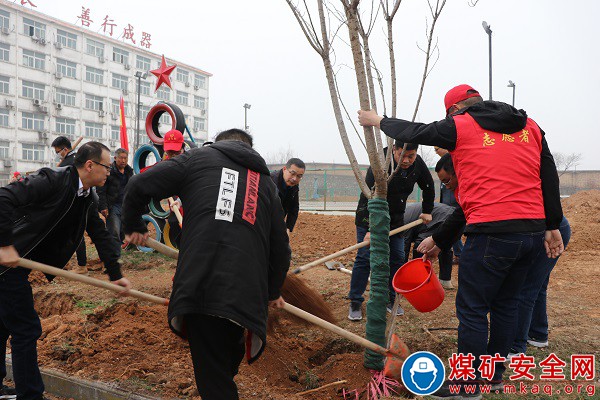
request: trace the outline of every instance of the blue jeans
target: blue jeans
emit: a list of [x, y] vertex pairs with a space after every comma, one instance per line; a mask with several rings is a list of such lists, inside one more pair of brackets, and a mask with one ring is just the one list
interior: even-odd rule
[[[480, 363], [478, 356], [499, 354], [506, 357], [509, 352], [516, 333], [519, 294], [534, 260], [543, 250], [544, 232], [528, 233], [475, 234], [468, 235], [461, 257], [458, 275], [458, 287], [456, 299], [456, 311], [459, 322], [458, 335], [458, 352], [475, 356], [474, 367], [476, 371]], [[500, 379], [505, 369], [503, 363], [496, 363], [496, 373], [494, 377]], [[488, 312], [490, 316], [488, 329]]]
[[106, 223], [107, 229], [115, 238], [119, 244], [122, 243], [121, 232], [121, 216], [122, 210], [121, 205], [112, 205], [109, 211], [108, 218], [107, 216]]
[[[9, 336], [11, 337], [12, 361], [15, 386], [19, 400], [37, 400], [42, 398], [44, 387], [38, 365], [37, 358], [37, 342], [42, 332], [40, 321], [34, 307], [32, 292], [28, 277], [28, 271], [22, 268], [16, 268], [8, 271], [0, 276], [0, 384], [6, 376], [5, 358], [6, 354], [6, 343]], [[4, 271], [4, 267], [0, 267], [0, 273]]]
[[[548, 323], [546, 305], [547, 290], [550, 274], [557, 262], [558, 258], [553, 259], [547, 257], [546, 253], [542, 251], [536, 259], [526, 278], [526, 281], [520, 294], [518, 326], [516, 337], [512, 347], [511, 352], [516, 353], [524, 353], [526, 350], [528, 337], [534, 338], [543, 341], [548, 340]], [[559, 228], [565, 248], [569, 241], [571, 236], [571, 231], [569, 223], [564, 216]]]
[[[363, 295], [366, 289], [370, 272], [370, 254], [369, 245], [358, 249], [352, 272], [350, 288], [348, 298], [353, 302], [363, 303], [364, 299]], [[391, 285], [392, 279], [396, 272], [403, 263], [404, 259], [404, 238], [400, 233], [390, 237], [390, 264], [389, 295], [390, 303], [394, 302], [396, 294]], [[367, 228], [356, 226], [357, 236], [357, 243], [362, 242], [367, 232]]]

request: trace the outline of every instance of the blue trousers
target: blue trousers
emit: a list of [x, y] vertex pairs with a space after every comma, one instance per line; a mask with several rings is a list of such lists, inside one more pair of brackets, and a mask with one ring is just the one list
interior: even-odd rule
[[[504, 357], [508, 355], [516, 333], [519, 296], [527, 275], [535, 260], [543, 250], [544, 232], [528, 233], [474, 234], [468, 235], [461, 257], [458, 276], [458, 287], [456, 299], [456, 311], [459, 322], [458, 335], [458, 352], [475, 356], [474, 368], [478, 368], [480, 355], [493, 355], [497, 353]], [[500, 379], [505, 369], [503, 363], [496, 363], [496, 373], [493, 379]], [[488, 312], [490, 316], [488, 328]]]
[[[353, 302], [363, 303], [364, 299], [363, 295], [366, 289], [370, 272], [370, 251], [368, 246], [358, 249], [352, 272], [350, 288], [348, 298]], [[404, 262], [404, 238], [400, 233], [390, 237], [390, 266], [389, 295], [390, 303], [394, 302], [396, 294], [391, 285], [392, 279], [396, 272]], [[357, 243], [362, 242], [368, 230], [360, 226], [356, 226], [357, 236]]]
[[[28, 280], [28, 270], [21, 268], [9, 270], [0, 276], [0, 387], [2, 381], [6, 376], [6, 367], [5, 363], [7, 338], [11, 337], [12, 360], [13, 366], [13, 374], [18, 400], [37, 400], [43, 398], [44, 386], [38, 366], [37, 357], [37, 341], [41, 335], [42, 331], [39, 318], [34, 308], [32, 290]], [[0, 267], [0, 273], [4, 272], [4, 267]]]
[[123, 240], [122, 236], [121, 227], [122, 226], [121, 219], [122, 209], [121, 205], [114, 205], [110, 208], [106, 223], [107, 229], [115, 238], [120, 245]]
[[[516, 337], [511, 349], [512, 353], [524, 353], [526, 350], [528, 337], [534, 338], [543, 341], [548, 339], [547, 298], [547, 290], [550, 274], [559, 259], [548, 258], [545, 252], [541, 252], [534, 262], [532, 267], [528, 274], [524, 285], [519, 297], [519, 310], [518, 327]], [[565, 248], [569, 241], [571, 236], [571, 231], [569, 223], [564, 216], [559, 228]]]

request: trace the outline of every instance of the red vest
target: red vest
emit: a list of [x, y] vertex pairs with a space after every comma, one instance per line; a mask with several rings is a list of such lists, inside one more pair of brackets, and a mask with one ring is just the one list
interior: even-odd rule
[[533, 120], [528, 119], [525, 128], [509, 135], [485, 130], [467, 113], [453, 116], [456, 125], [457, 135], [456, 149], [451, 154], [456, 174], [458, 179], [457, 200], [464, 212], [468, 224], [472, 224], [517, 219], [545, 219], [540, 174], [540, 158], [542, 146], [542, 136], [539, 128]]

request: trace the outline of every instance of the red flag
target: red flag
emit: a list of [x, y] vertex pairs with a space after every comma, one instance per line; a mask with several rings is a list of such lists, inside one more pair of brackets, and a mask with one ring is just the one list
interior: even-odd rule
[[125, 150], [129, 151], [128, 142], [126, 123], [125, 115], [124, 102], [123, 98], [121, 95], [120, 102], [119, 112], [120, 114], [120, 132], [121, 148], [125, 149]]

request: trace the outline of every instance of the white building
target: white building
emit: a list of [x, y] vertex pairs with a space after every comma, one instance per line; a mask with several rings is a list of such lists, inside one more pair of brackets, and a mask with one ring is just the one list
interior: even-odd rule
[[[0, 0], [0, 184], [6, 184], [11, 172], [17, 170], [24, 174], [44, 166], [55, 165], [55, 154], [50, 144], [57, 135], [64, 135], [74, 139], [83, 136], [85, 141], [99, 140], [113, 150], [120, 147], [119, 106], [120, 96], [124, 98], [130, 149], [134, 146], [138, 80], [135, 76], [137, 71], [146, 72], [159, 67], [162, 56], [54, 18], [5, 0]], [[183, 111], [190, 131], [196, 141], [202, 142], [207, 139], [208, 121], [208, 84], [210, 73], [168, 58], [167, 65], [178, 64], [171, 76], [173, 91], [164, 85], [155, 93], [156, 78], [149, 72], [146, 79], [140, 80], [141, 103], [139, 144], [149, 142], [145, 129], [145, 118], [150, 108], [159, 101], [174, 103]], [[163, 113], [161, 132], [170, 129], [170, 119]]]

